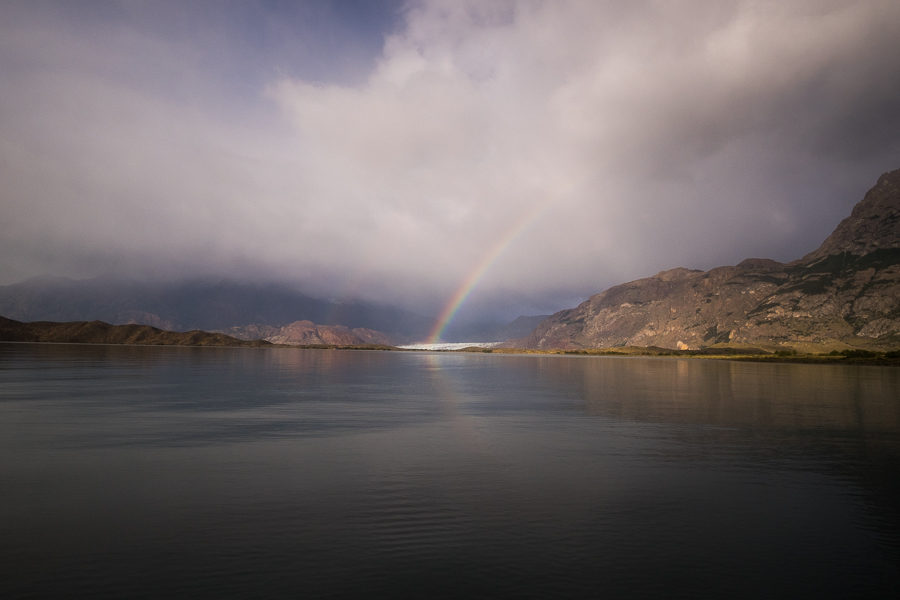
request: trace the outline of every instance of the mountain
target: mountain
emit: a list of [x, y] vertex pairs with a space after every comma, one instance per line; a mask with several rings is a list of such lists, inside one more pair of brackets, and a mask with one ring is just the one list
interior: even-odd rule
[[551, 315], [536, 315], [532, 316], [520, 316], [511, 322], [493, 331], [490, 337], [484, 339], [488, 341], [505, 341], [523, 338], [527, 336], [542, 322]]
[[392, 345], [391, 337], [381, 332], [365, 328], [350, 328], [338, 325], [320, 325], [307, 320], [301, 320], [279, 327], [260, 325], [229, 328], [226, 333], [240, 339], [264, 339], [273, 343], [295, 345], [333, 345], [342, 346], [365, 345]]
[[451, 323], [443, 333], [442, 338], [445, 342], [455, 343], [472, 341], [485, 342], [499, 342], [523, 338], [531, 333], [539, 323], [550, 315], [538, 315], [536, 316], [520, 316], [511, 322], [500, 322], [496, 321]]
[[323, 300], [306, 295], [287, 285], [272, 283], [261, 284], [220, 281], [153, 282], [108, 278], [77, 280], [62, 278], [38, 278], [0, 287], [0, 315], [23, 321], [84, 321], [99, 320], [119, 324], [134, 323], [181, 331], [196, 329], [219, 331], [256, 324], [278, 327], [300, 320], [307, 320], [326, 325], [340, 325], [351, 328], [366, 328], [385, 332], [398, 341], [419, 339], [425, 336], [432, 324], [431, 320], [397, 308], [358, 301], [343, 302]]
[[524, 347], [573, 349], [590, 347], [647, 346], [693, 349], [719, 344], [789, 345], [794, 346], [831, 344], [886, 347], [900, 345], [900, 170], [885, 173], [818, 249], [789, 264], [766, 259], [748, 259], [735, 266], [719, 267], [706, 272], [682, 268], [663, 271], [657, 275], [609, 288], [572, 309], [560, 311], [542, 322], [523, 343]]
[[257, 347], [271, 345], [267, 342], [258, 340], [251, 341], [241, 340], [218, 333], [210, 333], [201, 331], [179, 332], [166, 331], [146, 325], [112, 325], [101, 321], [83, 322], [22, 322], [0, 317], [0, 341], [75, 343], [204, 346], [238, 346]]

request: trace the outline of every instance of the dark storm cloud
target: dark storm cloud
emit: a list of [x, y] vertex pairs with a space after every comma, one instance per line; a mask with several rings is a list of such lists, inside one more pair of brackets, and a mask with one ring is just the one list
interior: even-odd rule
[[470, 301], [472, 308], [497, 303], [542, 311], [613, 284], [677, 265], [706, 268], [756, 255], [790, 261], [815, 247], [881, 172], [900, 166], [900, 59], [894, 48], [900, 32], [900, 6], [895, 2], [447, 2], [392, 4], [379, 13], [367, 2], [348, 12], [345, 4], [235, 3], [213, 12], [201, 4], [113, 3], [79, 15], [16, 3], [3, 8], [0, 116], [0, 167], [3, 179], [2, 267], [7, 279], [49, 271], [85, 275], [110, 270], [273, 276], [298, 281], [324, 293], [358, 295], [434, 308], [486, 266]]

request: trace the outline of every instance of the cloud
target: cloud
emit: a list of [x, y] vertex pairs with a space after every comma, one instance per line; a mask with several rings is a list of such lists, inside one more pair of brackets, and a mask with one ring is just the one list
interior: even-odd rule
[[[461, 255], [446, 272], [456, 281], [513, 219], [537, 201], [549, 205], [540, 222], [507, 253], [491, 278], [536, 293], [544, 286], [600, 284], [604, 278], [644, 274], [671, 261], [699, 266], [774, 249], [782, 260], [798, 256], [826, 232], [821, 228], [804, 235], [812, 206], [793, 196], [802, 184], [823, 190], [866, 170], [891, 167], [898, 145], [881, 132], [898, 130], [898, 116], [889, 108], [900, 96], [898, 62], [891, 50], [900, 15], [897, 4], [733, 3], [707, 13], [705, 6], [641, 4], [614, 14], [602, 3], [461, 3], [431, 2], [410, 11], [405, 29], [388, 39], [380, 62], [363, 87], [321, 86], [285, 78], [269, 92], [289, 115], [301, 138], [321, 150], [325, 164], [316, 169], [326, 182], [345, 177], [353, 191], [323, 184], [333, 203], [347, 203], [351, 211], [364, 196], [381, 210], [406, 218], [440, 249]], [[849, 198], [827, 198], [842, 211], [863, 192], [837, 185]], [[846, 174], [829, 175], [833, 164]]]
[[[82, 24], [40, 15], [3, 34], [4, 97], [0, 101], [0, 173], [5, 184], [0, 231], [6, 271], [129, 269], [269, 276], [298, 281], [325, 294], [365, 296], [436, 311], [514, 228], [520, 228], [477, 286], [470, 305], [543, 310], [621, 281], [679, 265], [705, 268], [755, 255], [790, 261], [816, 246], [880, 173], [900, 163], [900, 61], [894, 47], [900, 31], [900, 6], [895, 2], [724, 2], [714, 3], [484, 2], [448, 1], [410, 2], [396, 23], [378, 25], [385, 38], [375, 54], [324, 57], [306, 20], [299, 46], [272, 13], [266, 21], [280, 23], [277, 43], [250, 44], [235, 14], [212, 25], [186, 20], [196, 39], [113, 19], [106, 35], [90, 37], [98, 19]], [[233, 69], [215, 56], [240, 57]]]

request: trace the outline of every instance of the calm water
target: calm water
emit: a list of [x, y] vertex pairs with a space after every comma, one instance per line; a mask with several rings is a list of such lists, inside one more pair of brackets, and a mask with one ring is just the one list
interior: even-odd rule
[[0, 344], [0, 597], [173, 598], [459, 597], [464, 598], [633, 598], [637, 597], [800, 598], [895, 597], [900, 588], [900, 368], [780, 365], [671, 359], [375, 352]]

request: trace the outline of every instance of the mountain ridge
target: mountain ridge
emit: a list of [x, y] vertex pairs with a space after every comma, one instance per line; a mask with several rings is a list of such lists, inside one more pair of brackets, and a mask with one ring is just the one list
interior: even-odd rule
[[106, 277], [84, 280], [55, 277], [37, 277], [15, 284], [0, 286], [0, 315], [23, 321], [44, 321], [65, 322], [98, 320], [114, 324], [142, 324], [173, 331], [201, 330], [227, 332], [260, 324], [279, 328], [300, 320], [308, 320], [320, 325], [367, 329], [383, 332], [397, 342], [424, 338], [432, 325], [432, 320], [398, 308], [355, 300], [345, 301], [324, 300], [310, 296], [288, 285], [276, 283], [247, 283], [225, 280], [195, 280], [176, 282], [155, 282]]
[[244, 340], [262, 339], [275, 344], [290, 345], [328, 345], [333, 346], [378, 345], [384, 346], [393, 345], [392, 337], [380, 331], [364, 328], [351, 328], [341, 325], [326, 325], [318, 324], [308, 320], [299, 320], [279, 327], [259, 324], [230, 328], [222, 333]]
[[542, 349], [555, 348], [570, 349], [625, 346], [654, 346], [677, 349], [697, 349], [718, 344], [813, 345], [830, 344], [888, 346], [900, 344], [900, 169], [883, 174], [874, 186], [817, 249], [790, 263], [752, 257], [734, 265], [703, 271], [679, 267], [606, 289], [573, 308], [559, 311], [541, 323], [521, 344], [526, 348]]
[[205, 346], [250, 347], [261, 347], [272, 346], [269, 342], [258, 340], [241, 340], [227, 335], [196, 330], [185, 332], [166, 331], [147, 325], [130, 324], [124, 325], [114, 325], [100, 321], [51, 322], [47, 321], [26, 322], [0, 317], [0, 341], [11, 342], [75, 343], [99, 344]]

